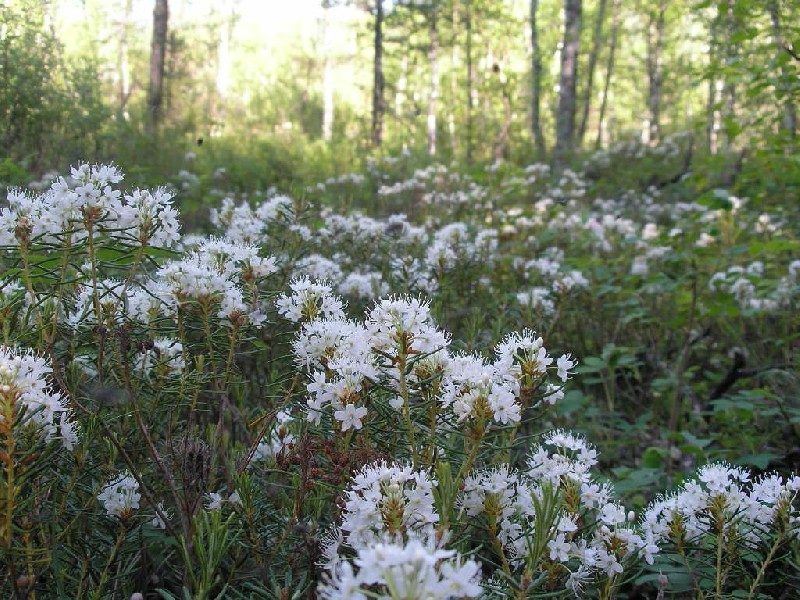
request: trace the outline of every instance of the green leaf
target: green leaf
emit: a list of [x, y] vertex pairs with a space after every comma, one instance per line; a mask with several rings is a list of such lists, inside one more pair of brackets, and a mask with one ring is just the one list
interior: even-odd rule
[[735, 460], [735, 463], [745, 466], [754, 466], [760, 469], [767, 469], [770, 463], [774, 460], [781, 457], [779, 455], [772, 453], [766, 452], [764, 453], [744, 455]]
[[663, 448], [650, 447], [646, 449], [642, 456], [641, 462], [643, 466], [652, 469], [657, 469], [663, 467], [665, 452]]

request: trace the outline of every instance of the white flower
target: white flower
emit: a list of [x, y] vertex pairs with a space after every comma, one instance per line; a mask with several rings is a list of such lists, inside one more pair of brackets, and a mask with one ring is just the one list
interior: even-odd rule
[[551, 560], [561, 562], [567, 562], [569, 558], [570, 543], [566, 541], [564, 533], [559, 533], [556, 537], [548, 542], [549, 554]]
[[557, 369], [557, 375], [561, 380], [562, 382], [566, 382], [568, 378], [569, 374], [569, 370], [573, 368], [576, 364], [576, 361], [572, 360], [570, 356], [565, 354], [558, 358], [556, 363]]
[[324, 283], [314, 282], [304, 277], [290, 281], [291, 295], [283, 294], [277, 298], [276, 303], [279, 313], [288, 320], [296, 323], [300, 321], [309, 321], [320, 318], [344, 319], [343, 303], [337, 296], [333, 295], [331, 286]]
[[77, 427], [72, 418], [66, 397], [55, 391], [51, 378], [52, 370], [46, 358], [36, 356], [31, 352], [0, 345], [0, 395], [9, 395], [13, 402], [19, 403], [26, 410], [24, 420], [31, 422], [41, 429], [48, 439], [59, 439], [66, 449], [71, 450], [77, 442]]
[[455, 551], [441, 549], [413, 538], [407, 544], [379, 543], [360, 549], [351, 563], [340, 559], [330, 566], [325, 580], [318, 589], [321, 599], [332, 600], [373, 597], [375, 590], [382, 599], [390, 597], [445, 600], [478, 597], [483, 592], [480, 579], [480, 565], [474, 561], [462, 559]]
[[135, 478], [128, 472], [121, 473], [98, 494], [97, 498], [103, 505], [108, 515], [119, 518], [126, 516], [134, 510], [139, 508], [139, 503], [141, 496], [139, 492], [139, 485]]
[[357, 407], [353, 404], [347, 404], [341, 409], [334, 412], [334, 416], [341, 424], [342, 432], [352, 428], [357, 430], [362, 428], [362, 420], [367, 414], [367, 409], [363, 407]]
[[434, 507], [433, 488], [436, 483], [424, 471], [415, 471], [408, 465], [379, 463], [364, 466], [354, 477], [344, 496], [344, 507], [340, 529], [342, 536], [341, 542], [357, 550], [382, 539], [401, 540], [411, 535], [427, 538], [433, 536], [434, 526], [439, 519]]

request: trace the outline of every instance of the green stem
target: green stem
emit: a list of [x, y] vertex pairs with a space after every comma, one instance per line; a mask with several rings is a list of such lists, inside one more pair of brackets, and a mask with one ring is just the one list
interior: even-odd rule
[[106, 581], [108, 577], [109, 570], [114, 561], [125, 538], [125, 527], [121, 528], [114, 547], [103, 570], [95, 592], [92, 597], [98, 600], [103, 597], [102, 592]]
[[748, 595], [748, 600], [754, 599], [757, 590], [761, 583], [768, 567], [775, 555], [783, 539], [783, 535], [778, 535], [776, 538], [763, 562], [760, 567], [756, 577], [751, 586]]
[[408, 441], [410, 453], [414, 467], [418, 465], [419, 461], [414, 430], [414, 426], [410, 410], [410, 396], [406, 379], [407, 357], [405, 351], [402, 351], [398, 358], [399, 380], [400, 394], [403, 401], [402, 411], [407, 431]]

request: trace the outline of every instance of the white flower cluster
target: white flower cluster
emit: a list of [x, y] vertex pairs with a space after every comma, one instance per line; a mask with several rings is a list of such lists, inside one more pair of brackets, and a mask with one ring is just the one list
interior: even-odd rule
[[95, 236], [106, 235], [114, 238], [117, 243], [171, 248], [180, 240], [177, 210], [172, 205], [172, 195], [162, 187], [154, 191], [136, 190], [123, 197], [122, 192], [113, 186], [123, 180], [123, 174], [113, 165], [93, 165], [83, 164], [72, 169], [70, 178], [58, 177], [44, 193], [32, 195], [19, 190], [11, 190], [8, 195], [9, 208], [0, 208], [0, 246], [15, 246], [25, 238], [59, 246], [86, 238], [90, 229]]
[[434, 507], [433, 489], [436, 484], [424, 471], [414, 471], [410, 465], [379, 463], [364, 466], [354, 477], [351, 484], [345, 492], [341, 524], [331, 537], [331, 543], [325, 548], [325, 555], [333, 561], [343, 546], [356, 550], [364, 549], [381, 542], [401, 543], [410, 538], [425, 540], [432, 539], [439, 518]]
[[660, 543], [702, 545], [707, 535], [724, 531], [727, 536], [743, 538], [754, 547], [771, 538], [781, 528], [795, 537], [800, 536], [800, 508], [796, 502], [800, 493], [800, 477], [796, 476], [786, 479], [776, 474], [770, 474], [754, 480], [750, 472], [745, 469], [715, 462], [699, 469], [696, 480], [687, 482], [681, 490], [658, 499], [649, 505], [642, 520], [642, 525], [652, 539]]
[[464, 559], [454, 551], [436, 547], [432, 542], [426, 543], [417, 539], [411, 539], [406, 544], [380, 543], [362, 548], [352, 561], [340, 560], [328, 568], [327, 577], [318, 590], [321, 598], [331, 600], [356, 600], [401, 598], [449, 600], [479, 597], [482, 592], [480, 566], [477, 562]]
[[746, 266], [736, 265], [730, 267], [726, 270], [714, 273], [709, 280], [708, 286], [711, 292], [722, 292], [732, 295], [742, 309], [757, 312], [773, 312], [783, 307], [791, 306], [792, 302], [800, 293], [798, 286], [798, 272], [800, 268], [800, 261], [796, 260], [789, 264], [787, 275], [781, 277], [767, 293], [759, 293], [759, 289], [766, 287], [765, 272], [765, 264], [761, 261], [755, 261]]
[[624, 572], [626, 566], [642, 560], [652, 564], [659, 549], [649, 532], [638, 531], [631, 523], [632, 515], [612, 499], [612, 491], [608, 485], [597, 483], [591, 472], [597, 461], [597, 452], [582, 439], [567, 432], [555, 431], [545, 436], [541, 444], [532, 449], [526, 470], [516, 474], [507, 466], [473, 473], [466, 480], [460, 502], [461, 509], [470, 517], [483, 517], [501, 545], [508, 561], [515, 566], [524, 565], [533, 547], [532, 540], [543, 534], [547, 540], [547, 557], [560, 567], [553, 571], [567, 589], [576, 594], [585, 582], [596, 577], [613, 578]]
[[181, 343], [175, 340], [166, 338], [161, 338], [154, 340], [152, 349], [144, 350], [137, 355], [136, 362], [136, 369], [148, 377], [152, 375], [154, 371], [158, 375], [163, 376], [167, 376], [179, 374], [185, 368], [185, 361], [183, 355], [183, 347]]
[[210, 219], [213, 225], [224, 230], [225, 238], [234, 243], [249, 244], [262, 244], [266, 241], [270, 225], [274, 223], [288, 223], [294, 219], [294, 202], [286, 196], [275, 196], [257, 204], [254, 209], [248, 202], [242, 202], [238, 206], [232, 198], [223, 199], [221, 207], [217, 209], [211, 209]]
[[296, 438], [294, 434], [290, 432], [289, 425], [295, 420], [288, 411], [283, 410], [276, 413], [275, 422], [270, 433], [261, 440], [255, 450], [252, 457], [252, 462], [262, 461], [276, 456], [286, 449], [290, 445], [296, 443]]
[[120, 518], [125, 518], [140, 507], [140, 503], [141, 495], [139, 491], [139, 485], [135, 478], [128, 472], [121, 473], [102, 489], [96, 498], [104, 507], [109, 516]]
[[37, 356], [31, 352], [0, 345], [0, 396], [13, 413], [24, 409], [25, 413], [24, 419], [41, 428], [48, 438], [59, 439], [65, 448], [69, 450], [73, 449], [78, 440], [77, 426], [73, 420], [65, 396], [53, 390], [52, 369], [46, 358]]
[[397, 395], [389, 399], [389, 406], [399, 410], [404, 404], [403, 392], [435, 388], [434, 398], [442, 408], [452, 411], [459, 423], [474, 418], [485, 425], [492, 420], [503, 425], [519, 423], [523, 406], [519, 395], [524, 394], [526, 402], [537, 393], [550, 405], [563, 396], [560, 386], [546, 380], [552, 370], [563, 385], [576, 363], [566, 354], [555, 360], [543, 346], [543, 339], [530, 331], [509, 335], [496, 348], [497, 358], [493, 363], [480, 356], [450, 355], [450, 337], [434, 324], [428, 304], [414, 297], [392, 297], [379, 300], [368, 310], [363, 324], [341, 318], [341, 302], [332, 295], [328, 286], [300, 279], [292, 283], [294, 294], [278, 298], [279, 311], [293, 320], [316, 316], [304, 323], [292, 344], [296, 363], [307, 370], [311, 381], [307, 385], [309, 418], [318, 424], [326, 407], [330, 406], [343, 431], [361, 428], [367, 412], [365, 395], [370, 385], [379, 381], [382, 388], [396, 391]]
[[266, 319], [266, 308], [258, 296], [258, 283], [278, 269], [273, 257], [260, 257], [258, 247], [212, 238], [202, 242], [197, 249], [178, 260], [169, 261], [156, 272], [149, 293], [161, 301], [161, 310], [168, 316], [174, 316], [175, 311], [181, 304], [190, 300], [195, 301], [206, 309], [213, 305], [217, 317], [224, 322], [239, 324], [246, 322], [260, 327]]
[[312, 321], [318, 318], [330, 318], [339, 319], [344, 317], [343, 309], [344, 305], [340, 298], [334, 294], [330, 285], [320, 282], [315, 282], [303, 276], [290, 281], [291, 294], [282, 294], [276, 300], [276, 305], [280, 314], [289, 321], [296, 323], [303, 321]]

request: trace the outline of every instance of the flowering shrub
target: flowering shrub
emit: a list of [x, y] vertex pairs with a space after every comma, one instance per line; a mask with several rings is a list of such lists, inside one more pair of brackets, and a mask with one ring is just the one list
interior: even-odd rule
[[[229, 197], [211, 212], [212, 235], [182, 234], [170, 189], [122, 191], [122, 173], [113, 166], [81, 165], [39, 192], [12, 190], [0, 214], [0, 310], [2, 342], [0, 349], [0, 545], [4, 597], [321, 597], [325, 598], [636, 597], [666, 594], [756, 598], [776, 594], [778, 585], [797, 585], [800, 524], [800, 478], [765, 456], [743, 457], [725, 429], [735, 430], [744, 408], [733, 389], [746, 374], [741, 351], [728, 375], [704, 377], [696, 355], [717, 366], [729, 358], [706, 339], [723, 324], [715, 315], [736, 314], [744, 327], [772, 327], [797, 304], [797, 259], [779, 267], [759, 260], [746, 267], [715, 262], [704, 246], [729, 243], [736, 230], [733, 201], [727, 210], [693, 202], [676, 203], [667, 215], [656, 190], [606, 200], [592, 196], [589, 174], [569, 171], [556, 176], [540, 164], [504, 176], [499, 166], [488, 170], [486, 186], [441, 165], [418, 170], [407, 179], [383, 177], [375, 164], [366, 175], [332, 179], [307, 191], [321, 196], [344, 185], [357, 190], [380, 181], [379, 196], [419, 203], [421, 223], [402, 215], [339, 214], [275, 194], [244, 201]], [[783, 417], [792, 433], [799, 415], [784, 395], [798, 382], [789, 376], [784, 389], [764, 381], [762, 393], [780, 408], [752, 418], [754, 434]], [[707, 392], [719, 408], [703, 414], [719, 433], [705, 441], [692, 433], [692, 411]], [[485, 205], [495, 186], [506, 202], [520, 194], [526, 208]], [[644, 151], [623, 146], [589, 165], [601, 171], [607, 161]], [[740, 225], [764, 232], [763, 219], [742, 211]], [[682, 257], [708, 261], [686, 276]], [[644, 350], [620, 345], [623, 333]], [[674, 157], [672, 147], [646, 157]]]

